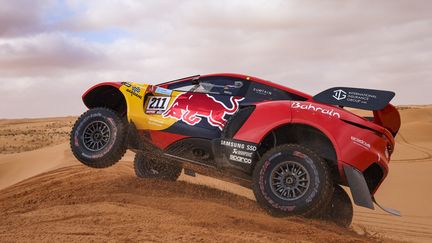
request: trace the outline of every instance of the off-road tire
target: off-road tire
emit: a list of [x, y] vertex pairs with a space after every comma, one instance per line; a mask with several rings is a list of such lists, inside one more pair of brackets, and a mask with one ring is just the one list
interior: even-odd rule
[[138, 152], [135, 156], [134, 163], [134, 167], [135, 173], [137, 177], [144, 178], [160, 179], [170, 181], [176, 181], [180, 175], [182, 171], [182, 166], [171, 163], [164, 162], [162, 157], [158, 159], [147, 156], [142, 152]]
[[[121, 117], [115, 112], [107, 108], [92, 108], [80, 116], [75, 123], [71, 132], [70, 139], [70, 143], [71, 149], [75, 157], [82, 163], [90, 167], [97, 168], [105, 168], [113, 165], [121, 159], [125, 153], [127, 148], [127, 138], [128, 134], [127, 123], [125, 119]], [[96, 138], [96, 131], [99, 127], [100, 133], [103, 138], [100, 143], [105, 145], [97, 147], [95, 140], [89, 142], [89, 139]]]
[[336, 223], [338, 225], [344, 227], [349, 227], [352, 222], [353, 216], [353, 206], [349, 196], [341, 186], [337, 185], [335, 187], [333, 196], [326, 213], [325, 218]]
[[[252, 187], [254, 194], [259, 205], [269, 213], [274, 216], [284, 217], [285, 216], [292, 216], [315, 217], [321, 214], [328, 206], [332, 197], [334, 188], [329, 169], [325, 161], [312, 151], [303, 146], [296, 144], [284, 144], [276, 147], [266, 152], [256, 165], [253, 172]], [[295, 181], [287, 190], [291, 190], [293, 187], [302, 188], [303, 192], [299, 193], [298, 197], [294, 197], [294, 193], [284, 195], [285, 190], [281, 189], [283, 193], [277, 192], [281, 187], [272, 186], [276, 180], [274, 176], [278, 176], [285, 179], [279, 180], [287, 183], [290, 176], [290, 182]], [[291, 165], [292, 174], [286, 172], [291, 169], [284, 169], [284, 173], [277, 173], [285, 165]], [[287, 184], [278, 184], [284, 188], [288, 188]], [[295, 173], [300, 177], [296, 179], [292, 179]], [[293, 194], [292, 198], [285, 198], [290, 195]], [[272, 179], [273, 183], [269, 183]], [[295, 186], [297, 182], [299, 186]], [[308, 184], [304, 181], [309, 181]], [[301, 191], [299, 188], [297, 192]]]

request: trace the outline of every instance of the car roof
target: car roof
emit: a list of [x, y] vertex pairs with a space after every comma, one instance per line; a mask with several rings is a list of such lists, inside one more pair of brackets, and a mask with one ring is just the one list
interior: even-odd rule
[[248, 80], [254, 82], [260, 83], [264, 85], [269, 86], [283, 90], [303, 97], [309, 100], [312, 99], [312, 96], [308, 94], [302, 92], [273, 82], [256, 77], [248, 75], [233, 73], [213, 73], [215, 74], [197, 75], [187, 77], [158, 84], [158, 86], [167, 86], [167, 85], [181, 82], [194, 79], [198, 79], [210, 77], [229, 77], [243, 79]]

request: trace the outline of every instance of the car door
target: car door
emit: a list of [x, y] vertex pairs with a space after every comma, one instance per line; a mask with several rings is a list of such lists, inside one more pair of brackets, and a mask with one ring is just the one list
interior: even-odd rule
[[244, 94], [247, 89], [248, 81], [237, 78], [216, 76], [212, 76], [195, 80], [188, 80], [184, 82], [166, 86], [170, 89], [183, 92], [175, 97], [171, 105], [162, 115], [164, 117], [177, 119], [177, 122], [164, 131], [190, 136], [206, 138], [210, 139], [219, 138], [221, 133], [228, 118], [238, 110], [241, 102], [244, 98]]

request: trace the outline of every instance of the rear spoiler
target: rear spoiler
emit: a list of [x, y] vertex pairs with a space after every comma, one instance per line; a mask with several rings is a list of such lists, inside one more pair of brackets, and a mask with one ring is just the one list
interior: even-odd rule
[[314, 96], [312, 100], [322, 103], [354, 108], [373, 111], [374, 117], [373, 122], [388, 129], [395, 137], [401, 125], [400, 115], [397, 110], [390, 102], [396, 94], [391, 91], [376, 90], [344, 87], [334, 87], [326, 90]]
[[313, 99], [318, 102], [335, 105], [346, 107], [356, 108], [360, 109], [369, 110], [381, 110], [385, 108], [389, 103], [395, 95], [395, 93], [390, 91], [377, 90], [367, 89], [354, 88], [342, 87], [334, 87], [326, 90], [314, 96]]

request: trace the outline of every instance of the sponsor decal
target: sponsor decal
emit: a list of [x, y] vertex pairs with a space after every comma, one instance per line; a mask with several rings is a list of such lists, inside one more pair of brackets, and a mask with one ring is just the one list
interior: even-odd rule
[[221, 145], [235, 149], [245, 149], [248, 151], [250, 151], [255, 152], [257, 149], [258, 148], [254, 145], [247, 144], [243, 142], [239, 142], [230, 140], [226, 140], [222, 139], [220, 145]]
[[233, 149], [232, 153], [238, 155], [244, 156], [251, 157], [253, 156], [253, 152], [249, 152], [236, 149]]
[[272, 92], [264, 89], [257, 88], [253, 88], [253, 92], [254, 92], [261, 95], [270, 96], [272, 95]]
[[229, 159], [232, 161], [238, 162], [246, 164], [252, 164], [252, 159], [232, 154], [231, 153]]
[[363, 93], [362, 93], [358, 91], [349, 91], [347, 92], [341, 89], [339, 89], [333, 91], [333, 98], [335, 98], [337, 100], [345, 100], [349, 102], [364, 104], [368, 104], [368, 101], [371, 99], [377, 99], [377, 96], [373, 94]]
[[229, 158], [232, 161], [248, 164], [251, 164], [252, 163], [252, 159], [243, 157], [241, 156], [239, 156], [231, 154], [230, 153]]
[[347, 96], [347, 101], [354, 102], [354, 103], [358, 103], [367, 104], [370, 99], [377, 99], [377, 96], [375, 95], [365, 93], [353, 92], [349, 92]]
[[127, 87], [131, 87], [131, 84], [128, 82], [121, 82], [121, 84]]
[[220, 140], [220, 145], [225, 147], [226, 149], [226, 153], [230, 157], [228, 157], [230, 161], [235, 162], [237, 162], [247, 164], [251, 164], [255, 155], [255, 150], [256, 152], [257, 148], [256, 144], [240, 141], [236, 141], [224, 139]]
[[307, 157], [306, 155], [298, 151], [294, 151], [293, 154], [295, 156], [300, 158], [304, 158], [303, 159]]
[[159, 94], [166, 95], [170, 96], [172, 94], [172, 90], [159, 87], [157, 87], [155, 91], [155, 93]]
[[342, 100], [346, 98], [347, 96], [345, 91], [341, 89], [337, 90], [334, 90], [333, 93], [333, 98], [335, 98], [337, 100]]
[[200, 94], [184, 93], [176, 97], [172, 104], [162, 115], [164, 118], [169, 117], [182, 121], [189, 125], [193, 126], [199, 123], [204, 117], [208, 122], [209, 124], [222, 130], [226, 122], [225, 116], [234, 114], [239, 109], [239, 102], [245, 98], [230, 97], [231, 108], [227, 107], [223, 102], [219, 101], [214, 97], [208, 94], [204, 95]]
[[171, 99], [171, 97], [159, 96], [151, 96], [149, 100], [147, 105], [145, 113], [148, 114], [161, 114], [166, 110]]
[[233, 148], [237, 148], [244, 149], [245, 147], [245, 145], [241, 143], [237, 143], [232, 141], [222, 140], [221, 141], [221, 145], [227, 146]]
[[370, 144], [363, 140], [359, 138], [352, 136], [351, 137], [351, 141], [355, 144], [360, 146], [368, 150], [370, 150], [371, 146]]
[[341, 117], [340, 113], [337, 112], [332, 109], [324, 108], [321, 107], [315, 104], [315, 105], [309, 103], [307, 104], [302, 103], [298, 102], [292, 102], [291, 107], [291, 108], [298, 109], [306, 110], [310, 110], [331, 116], [332, 117], [334, 117], [341, 118]]
[[282, 152], [279, 152], [273, 155], [269, 158], [270, 161], [276, 158], [277, 157], [281, 156], [282, 154]]
[[142, 97], [144, 96], [140, 95], [141, 89], [139, 87], [133, 86], [132, 87], [130, 86], [124, 85], [130, 88], [126, 89], [126, 92], [130, 93], [132, 97], [133, 96], [134, 96], [140, 99], [144, 98]]
[[151, 116], [148, 120], [148, 124], [161, 127], [165, 124], [163, 120], [153, 119]]

